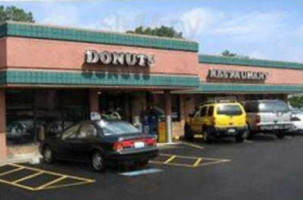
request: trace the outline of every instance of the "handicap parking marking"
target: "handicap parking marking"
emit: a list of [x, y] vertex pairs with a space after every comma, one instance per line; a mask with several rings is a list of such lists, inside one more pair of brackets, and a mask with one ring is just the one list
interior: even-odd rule
[[212, 158], [206, 157], [186, 156], [182, 155], [164, 154], [160, 154], [157, 158], [149, 162], [153, 163], [151, 164], [167, 165], [180, 167], [195, 168], [205, 166], [212, 165], [229, 162], [232, 160], [228, 159]]
[[143, 175], [150, 174], [159, 173], [163, 171], [162, 169], [152, 168], [150, 169], [146, 169], [133, 171], [120, 173], [120, 175], [133, 177]]
[[[59, 188], [72, 186], [88, 184], [96, 182], [95, 181], [95, 180], [64, 174], [59, 173], [40, 169], [22, 165], [16, 164], [7, 164], [9, 165], [0, 166], [0, 170], [6, 167], [11, 167], [12, 169], [5, 171], [1, 171], [0, 176], [0, 183], [2, 183], [17, 187], [31, 191], [39, 191], [49, 189]], [[25, 171], [26, 170], [32, 172], [32, 174], [24, 175], [15, 180], [9, 180], [5, 178], [8, 175], [13, 176], [17, 174], [19, 172]], [[36, 183], [37, 179], [41, 179], [43, 183], [40, 183], [40, 185], [36, 186], [31, 185], [25, 182], [31, 181]], [[41, 178], [45, 175], [56, 177], [51, 180], [46, 181]], [[73, 181], [72, 183], [61, 183], [68, 180]]]

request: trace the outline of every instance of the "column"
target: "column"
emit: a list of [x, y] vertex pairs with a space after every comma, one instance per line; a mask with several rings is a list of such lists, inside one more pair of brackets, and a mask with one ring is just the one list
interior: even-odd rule
[[282, 100], [286, 102], [287, 104], [289, 102], [288, 97], [290, 95], [286, 94], [282, 94]]
[[90, 112], [95, 112], [99, 113], [100, 112], [99, 107], [99, 102], [98, 89], [89, 89], [89, 100]]
[[4, 162], [4, 161], [6, 158], [7, 154], [6, 137], [5, 130], [6, 132], [6, 114], [5, 97], [5, 90], [0, 88], [0, 163]]
[[165, 108], [166, 124], [166, 130], [167, 138], [167, 142], [170, 143], [172, 142], [172, 127], [171, 110], [171, 94], [169, 90], [168, 90], [164, 92], [165, 100]]

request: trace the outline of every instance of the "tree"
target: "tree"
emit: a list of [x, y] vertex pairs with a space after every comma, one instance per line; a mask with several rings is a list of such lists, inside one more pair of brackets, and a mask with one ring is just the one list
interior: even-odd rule
[[297, 108], [303, 108], [303, 96], [293, 96], [295, 97], [291, 97], [289, 100], [291, 106]]
[[150, 28], [150, 27], [145, 28], [142, 26], [136, 27], [134, 31], [127, 31], [127, 33], [133, 33], [145, 35], [150, 35], [163, 37], [178, 38], [183, 38], [182, 33], [183, 32], [178, 32], [172, 27], [163, 26], [154, 28]]
[[14, 6], [9, 6], [5, 8], [4, 6], [0, 6], [0, 24], [1, 22], [10, 21], [27, 22], [35, 22], [33, 16], [31, 12], [27, 12], [20, 8], [18, 8]]
[[232, 53], [228, 50], [224, 50], [222, 53], [223, 56], [230, 57], [237, 57], [237, 54], [236, 53]]
[[236, 54], [237, 53], [231, 53], [229, 50], [225, 50], [222, 52], [222, 56], [229, 57], [241, 58], [245, 59], [249, 59], [249, 56], [245, 56]]

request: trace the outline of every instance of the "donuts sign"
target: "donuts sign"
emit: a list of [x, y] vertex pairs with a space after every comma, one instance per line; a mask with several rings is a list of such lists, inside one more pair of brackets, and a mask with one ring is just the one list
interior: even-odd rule
[[155, 63], [154, 56], [155, 55], [138, 54], [125, 52], [127, 53], [121, 52], [110, 52], [106, 51], [100, 52], [93, 50], [87, 50], [85, 53], [85, 63], [90, 64], [95, 64], [100, 63], [106, 65], [110, 65], [133, 66], [150, 67]]

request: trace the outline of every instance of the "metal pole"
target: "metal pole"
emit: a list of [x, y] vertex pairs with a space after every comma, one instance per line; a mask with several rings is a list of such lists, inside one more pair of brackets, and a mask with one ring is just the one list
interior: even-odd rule
[[171, 94], [169, 90], [168, 90], [164, 92], [165, 98], [165, 109], [166, 125], [166, 134], [167, 142], [170, 143], [172, 142], [172, 127], [171, 110]]

